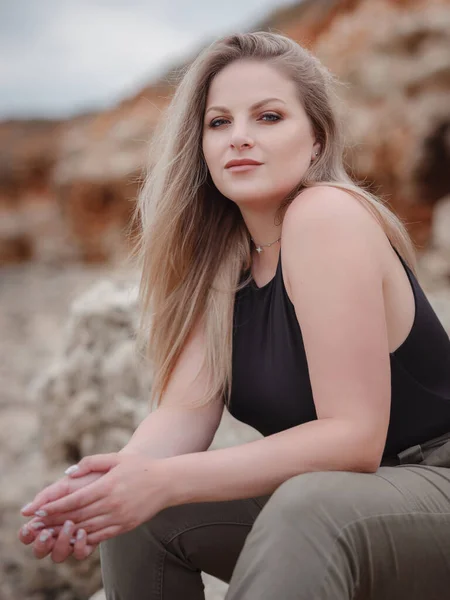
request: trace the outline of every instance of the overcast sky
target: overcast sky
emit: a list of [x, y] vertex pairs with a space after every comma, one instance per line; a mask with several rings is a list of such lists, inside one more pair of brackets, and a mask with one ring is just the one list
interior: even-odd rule
[[261, 21], [277, 7], [293, 4], [294, 0], [142, 0], [0, 0], [0, 119], [15, 117], [66, 117], [77, 113], [110, 105], [133, 93], [167, 67], [174, 65], [185, 55], [200, 50], [203, 41], [212, 42], [212, 37], [236, 30], [244, 31]]

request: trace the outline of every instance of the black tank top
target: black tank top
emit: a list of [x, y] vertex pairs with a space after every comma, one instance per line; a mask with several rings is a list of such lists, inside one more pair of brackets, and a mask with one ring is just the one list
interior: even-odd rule
[[[267, 284], [259, 288], [253, 280], [236, 293], [233, 326], [232, 383], [229, 411], [237, 419], [253, 427], [265, 436], [317, 419], [312, 392], [302, 335], [293, 304], [288, 297], [283, 281], [280, 250], [276, 274]], [[391, 378], [391, 401], [390, 420], [383, 459], [390, 458], [410, 446], [421, 443], [450, 431], [450, 339], [412, 271], [394, 247], [406, 271], [414, 294], [415, 314], [413, 325], [406, 339], [397, 350], [390, 354]], [[241, 283], [250, 272], [246, 271], [241, 278]]]

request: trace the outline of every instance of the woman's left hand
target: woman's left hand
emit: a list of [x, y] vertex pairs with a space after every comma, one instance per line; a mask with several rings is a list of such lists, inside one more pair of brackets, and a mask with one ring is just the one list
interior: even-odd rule
[[39, 508], [38, 515], [46, 528], [61, 525], [67, 520], [73, 521], [77, 529], [84, 529], [87, 533], [87, 543], [92, 545], [133, 529], [170, 505], [171, 499], [170, 477], [164, 459], [154, 459], [139, 453], [131, 454], [110, 453], [84, 457], [78, 464], [77, 475], [91, 471], [107, 471], [104, 475], [92, 483], [64, 497], [37, 507], [33, 504], [29, 510], [21, 510], [24, 516], [31, 515]]

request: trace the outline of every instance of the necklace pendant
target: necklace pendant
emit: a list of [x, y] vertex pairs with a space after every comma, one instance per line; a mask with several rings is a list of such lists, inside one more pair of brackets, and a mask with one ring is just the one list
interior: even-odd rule
[[262, 248], [258, 246], [257, 248], [256, 246], [256, 250], [259, 254], [260, 253], [262, 252]]

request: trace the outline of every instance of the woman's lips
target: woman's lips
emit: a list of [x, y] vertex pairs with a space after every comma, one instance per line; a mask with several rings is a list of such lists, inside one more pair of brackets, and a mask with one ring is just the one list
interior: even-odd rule
[[228, 171], [244, 171], [251, 170], [262, 165], [258, 164], [244, 164], [242, 165], [234, 165], [230, 167], [227, 168]]

